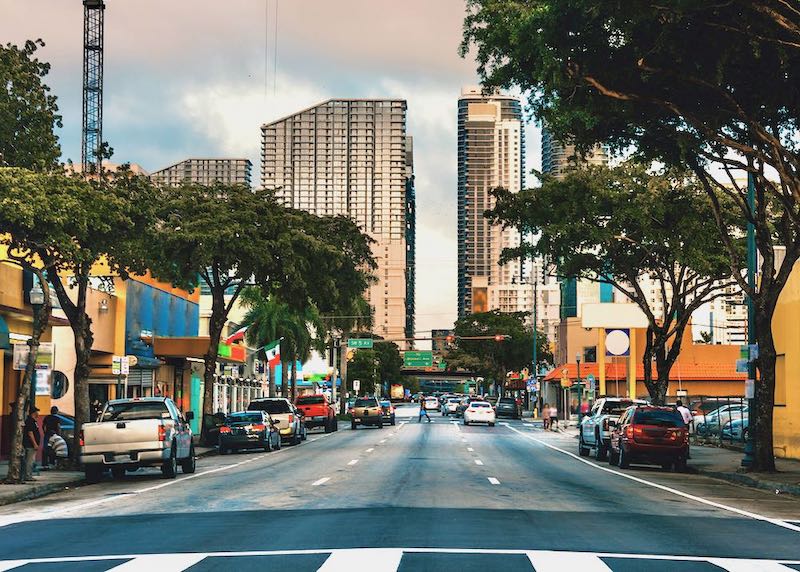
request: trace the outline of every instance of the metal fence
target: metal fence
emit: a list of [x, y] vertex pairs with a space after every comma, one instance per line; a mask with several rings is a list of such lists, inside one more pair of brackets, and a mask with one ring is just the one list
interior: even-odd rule
[[689, 396], [680, 398], [691, 411], [693, 416], [693, 420], [690, 426], [690, 432], [695, 443], [743, 446], [748, 437], [749, 427], [749, 419], [748, 400], [740, 396]]

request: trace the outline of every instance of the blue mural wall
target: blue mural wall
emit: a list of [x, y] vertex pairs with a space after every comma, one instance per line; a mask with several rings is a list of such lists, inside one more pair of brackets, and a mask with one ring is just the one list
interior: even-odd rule
[[147, 345], [140, 339], [143, 329], [152, 332], [153, 336], [168, 337], [178, 337], [197, 336], [199, 329], [199, 305], [135, 280], [128, 280], [127, 285], [126, 318], [126, 340], [125, 347], [127, 355], [135, 355], [140, 358], [140, 366], [156, 365], [152, 346]]

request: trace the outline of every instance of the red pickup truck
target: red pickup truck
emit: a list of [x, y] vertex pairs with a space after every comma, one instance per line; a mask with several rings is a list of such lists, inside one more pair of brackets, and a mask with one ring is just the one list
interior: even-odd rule
[[324, 394], [314, 394], [312, 395], [304, 395], [297, 398], [295, 405], [303, 414], [304, 421], [307, 428], [324, 427], [325, 433], [329, 433], [338, 430], [338, 424], [334, 408], [330, 403]]

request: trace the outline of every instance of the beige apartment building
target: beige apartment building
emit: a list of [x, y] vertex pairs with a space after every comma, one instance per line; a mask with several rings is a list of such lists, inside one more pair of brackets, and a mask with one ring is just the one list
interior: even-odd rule
[[375, 240], [373, 252], [377, 262], [376, 283], [369, 289], [368, 297], [374, 312], [374, 332], [386, 338], [398, 340], [414, 335], [414, 236], [415, 228], [412, 144], [406, 133], [406, 101], [389, 99], [332, 99], [262, 126], [262, 185], [276, 190], [278, 198], [286, 205], [320, 215], [345, 215], [352, 219]]
[[467, 87], [462, 90], [458, 106], [458, 316], [498, 309], [505, 312], [530, 311], [532, 297], [529, 286], [524, 285], [522, 264], [518, 261], [512, 261], [502, 266], [498, 264], [503, 249], [518, 246], [521, 239], [519, 231], [492, 224], [482, 215], [495, 204], [490, 192], [500, 186], [516, 194], [523, 188], [525, 147], [520, 99], [497, 92], [485, 95], [479, 87]]
[[207, 185], [217, 182], [235, 184], [251, 185], [252, 162], [247, 159], [237, 158], [190, 158], [152, 173], [151, 179], [162, 184], [177, 185], [186, 181]]

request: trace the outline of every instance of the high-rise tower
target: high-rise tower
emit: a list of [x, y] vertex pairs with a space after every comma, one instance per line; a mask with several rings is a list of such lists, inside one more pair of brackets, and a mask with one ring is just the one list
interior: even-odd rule
[[374, 332], [388, 339], [412, 338], [414, 326], [413, 311], [415, 209], [413, 179], [413, 162], [410, 139], [406, 134], [406, 100], [372, 100], [336, 99], [324, 102], [262, 126], [262, 184], [267, 188], [274, 188], [283, 204], [319, 215], [345, 215], [352, 219], [375, 240], [373, 252], [378, 265], [376, 272], [377, 282], [369, 288], [368, 296], [374, 312]]
[[520, 231], [491, 224], [482, 214], [495, 205], [489, 191], [501, 187], [516, 193], [524, 187], [525, 144], [521, 104], [517, 98], [499, 93], [483, 94], [480, 87], [463, 88], [458, 107], [458, 316], [495, 309], [506, 311], [529, 311], [531, 304], [529, 288], [521, 284], [522, 265], [515, 260], [501, 267], [498, 263], [503, 248], [519, 246], [520, 242]]

